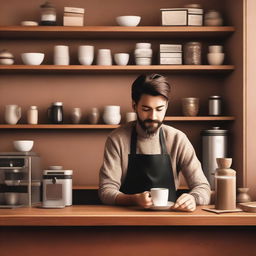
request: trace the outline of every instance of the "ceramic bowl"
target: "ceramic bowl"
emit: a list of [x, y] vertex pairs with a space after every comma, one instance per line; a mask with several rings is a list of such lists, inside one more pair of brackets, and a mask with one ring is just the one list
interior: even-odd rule
[[33, 140], [18, 140], [13, 142], [14, 148], [18, 151], [23, 152], [27, 152], [31, 150], [33, 146], [34, 142]]
[[108, 105], [104, 107], [104, 113], [115, 113], [120, 114], [120, 106], [116, 105]]
[[116, 125], [120, 123], [121, 119], [121, 115], [119, 114], [112, 114], [104, 113], [103, 116], [103, 120], [105, 124], [114, 125]]
[[240, 203], [239, 205], [242, 210], [248, 212], [254, 212], [255, 214], [256, 210], [256, 202], [254, 201], [255, 202]]
[[207, 55], [208, 63], [211, 65], [219, 65], [223, 64], [224, 60], [225, 53], [224, 55], [224, 53], [208, 53]]
[[45, 55], [43, 54], [45, 53], [22, 53], [21, 56], [22, 60], [25, 65], [40, 65], [43, 61]]
[[129, 54], [127, 53], [117, 53], [115, 54], [114, 55], [114, 59], [116, 64], [118, 65], [122, 65], [124, 66], [128, 64], [129, 60]]
[[209, 53], [222, 53], [223, 51], [223, 46], [221, 45], [211, 45], [207, 48], [209, 48]]
[[141, 17], [139, 16], [119, 16], [115, 18], [117, 19], [116, 20], [119, 26], [136, 26], [140, 23]]

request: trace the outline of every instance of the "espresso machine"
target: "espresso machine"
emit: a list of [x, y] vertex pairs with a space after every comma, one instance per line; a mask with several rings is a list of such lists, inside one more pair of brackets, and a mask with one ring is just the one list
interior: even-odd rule
[[29, 207], [40, 202], [41, 180], [42, 173], [40, 163], [40, 157], [34, 152], [2, 152], [0, 155], [0, 208], [13, 208], [25, 206]]

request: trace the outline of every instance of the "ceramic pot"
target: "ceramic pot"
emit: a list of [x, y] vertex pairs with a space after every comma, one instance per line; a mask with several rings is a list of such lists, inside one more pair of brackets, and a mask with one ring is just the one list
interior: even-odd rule
[[5, 122], [8, 124], [17, 124], [17, 123], [21, 117], [21, 107], [20, 107], [17, 105], [6, 105], [5, 108]]
[[198, 114], [199, 108], [199, 98], [183, 98], [182, 101], [182, 111], [184, 116], [196, 116]]
[[81, 108], [73, 108], [71, 112], [71, 120], [73, 124], [77, 124], [80, 123], [82, 115]]
[[236, 199], [237, 203], [241, 203], [250, 202], [251, 200], [251, 198], [249, 194], [248, 195], [249, 188], [238, 188], [237, 201]]
[[91, 111], [88, 116], [88, 120], [90, 124], [97, 124], [99, 121], [100, 114], [98, 108], [92, 108]]

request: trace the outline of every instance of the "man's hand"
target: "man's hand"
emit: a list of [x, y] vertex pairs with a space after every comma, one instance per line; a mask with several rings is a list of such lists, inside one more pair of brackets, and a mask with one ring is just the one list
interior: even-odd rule
[[152, 199], [149, 192], [148, 191], [144, 191], [146, 192], [135, 194], [134, 197], [135, 195], [135, 200], [136, 204], [144, 208], [149, 208], [153, 203], [152, 204]]
[[193, 212], [196, 208], [196, 203], [195, 199], [192, 195], [185, 193], [184, 193], [177, 199], [175, 204], [174, 205], [171, 209], [183, 211]]

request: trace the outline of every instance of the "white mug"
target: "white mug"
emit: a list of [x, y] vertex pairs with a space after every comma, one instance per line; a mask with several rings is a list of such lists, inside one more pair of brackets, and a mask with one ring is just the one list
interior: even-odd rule
[[78, 51], [78, 55], [79, 63], [82, 65], [91, 65], [93, 61], [94, 57], [94, 46], [88, 45], [81, 45], [80, 47], [79, 45]]
[[166, 206], [168, 202], [169, 190], [170, 189], [164, 188], [151, 188], [150, 192], [152, 199], [154, 207], [155, 206]]
[[54, 65], [69, 65], [69, 47], [65, 45], [58, 45], [54, 46]]
[[5, 108], [5, 120], [7, 124], [16, 124], [19, 120], [21, 117], [21, 107], [17, 105], [6, 105]]
[[133, 121], [137, 120], [137, 114], [134, 112], [127, 112], [126, 115], [126, 121], [127, 123]]
[[112, 65], [112, 63], [111, 50], [109, 49], [100, 49], [98, 50], [97, 61], [97, 65], [110, 66]]

